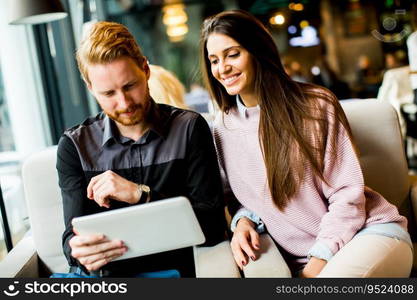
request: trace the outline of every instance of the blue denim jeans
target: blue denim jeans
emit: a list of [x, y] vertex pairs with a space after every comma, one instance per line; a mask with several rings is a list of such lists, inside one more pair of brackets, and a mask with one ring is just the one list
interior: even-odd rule
[[[50, 276], [50, 278], [100, 278], [103, 276], [100, 276], [100, 272], [92, 272], [90, 275], [86, 273], [79, 267], [71, 267], [69, 273], [55, 273]], [[153, 272], [147, 272], [139, 273], [133, 276], [135, 278], [180, 278], [180, 274], [178, 270], [172, 270], [174, 269], [170, 270], [165, 270]]]

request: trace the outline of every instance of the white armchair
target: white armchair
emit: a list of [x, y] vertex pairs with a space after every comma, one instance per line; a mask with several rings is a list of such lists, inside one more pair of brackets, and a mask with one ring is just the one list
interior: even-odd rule
[[[365, 180], [366, 185], [380, 193], [389, 201], [398, 207], [400, 213], [408, 218], [410, 231], [414, 244], [414, 249], [417, 249], [417, 222], [417, 176], [408, 176], [408, 170], [397, 113], [389, 103], [374, 99], [356, 100], [342, 101], [342, 106], [352, 129], [354, 139], [359, 151], [359, 157]], [[250, 261], [244, 269], [244, 277], [270, 277], [285, 276], [285, 270], [282, 266], [283, 262], [279, 254], [268, 253], [267, 257], [263, 257], [258, 261]], [[417, 255], [415, 251], [412, 276], [417, 276]], [[278, 251], [273, 243], [269, 243], [269, 252]], [[269, 259], [272, 255], [275, 259]]]
[[[31, 232], [19, 242], [0, 264], [0, 277], [45, 277], [53, 273], [59, 273], [68, 272], [69, 267], [63, 253], [61, 236], [64, 230], [64, 222], [61, 193], [58, 184], [58, 178], [56, 170], [56, 153], [57, 147], [51, 147], [45, 150], [33, 155], [24, 162], [22, 173], [27, 206], [31, 227]], [[228, 240], [212, 247], [194, 247], [194, 253], [197, 277], [240, 277], [239, 271], [234, 262]]]

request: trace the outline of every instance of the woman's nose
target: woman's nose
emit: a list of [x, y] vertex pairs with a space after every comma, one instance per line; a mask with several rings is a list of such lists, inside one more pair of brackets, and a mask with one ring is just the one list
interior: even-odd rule
[[222, 75], [223, 74], [230, 72], [231, 68], [231, 67], [228, 63], [224, 62], [220, 62], [219, 71]]

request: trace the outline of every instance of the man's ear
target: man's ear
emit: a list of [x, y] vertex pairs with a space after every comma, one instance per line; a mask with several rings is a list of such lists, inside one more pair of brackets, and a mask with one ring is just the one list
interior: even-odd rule
[[142, 67], [142, 69], [145, 73], [147, 81], [148, 79], [149, 81], [150, 75], [150, 70], [147, 58], [145, 57], [144, 56]]
[[88, 80], [87, 79], [81, 71], [80, 74], [81, 72], [81, 77], [90, 93], [94, 93], [92, 91], [92, 86], [90, 81]]
[[93, 89], [92, 90], [92, 86], [90, 82], [89, 84], [86, 80], [85, 82], [86, 86], [89, 92], [93, 97], [93, 98], [97, 100], [96, 94], [95, 93]]
[[92, 95], [94, 95], [92, 88], [92, 86], [90, 82], [88, 82], [84, 77], [83, 79], [85, 84], [87, 88]]

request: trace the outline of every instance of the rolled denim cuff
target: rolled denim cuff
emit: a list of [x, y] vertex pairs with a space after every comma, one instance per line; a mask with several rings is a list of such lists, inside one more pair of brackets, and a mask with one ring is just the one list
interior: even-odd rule
[[323, 243], [324, 242], [317, 241], [310, 249], [308, 253], [308, 258], [314, 257], [328, 261], [333, 257], [333, 254], [328, 246]]
[[238, 222], [241, 218], [245, 217], [249, 219], [256, 224], [256, 228], [255, 229], [257, 233], [261, 233], [265, 232], [265, 226], [260, 217], [251, 211], [245, 208], [240, 208], [237, 212], [232, 219], [231, 224], [231, 231], [234, 232], [236, 228]]

